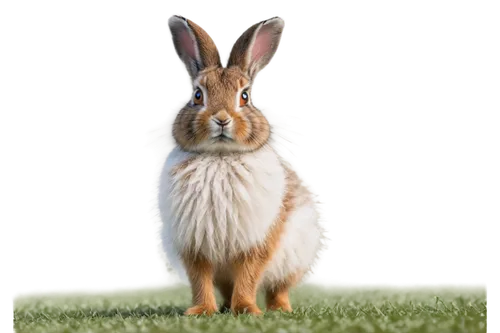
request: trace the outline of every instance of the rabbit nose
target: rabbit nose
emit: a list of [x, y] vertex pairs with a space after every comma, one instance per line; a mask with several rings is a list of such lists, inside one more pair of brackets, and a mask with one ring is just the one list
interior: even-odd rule
[[215, 118], [213, 119], [216, 124], [223, 127], [227, 125], [231, 122], [231, 119], [227, 118], [223, 120], [218, 118]]

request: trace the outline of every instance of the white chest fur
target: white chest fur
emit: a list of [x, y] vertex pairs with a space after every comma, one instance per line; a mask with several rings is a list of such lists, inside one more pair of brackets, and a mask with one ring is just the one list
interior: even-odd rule
[[174, 149], [169, 156], [163, 170], [160, 187], [160, 209], [164, 226], [164, 245], [172, 262], [172, 255], [177, 255], [184, 250], [194, 250], [202, 253], [213, 262], [223, 263], [228, 258], [257, 245], [264, 240], [271, 226], [278, 215], [285, 189], [285, 172], [275, 152], [269, 149], [261, 149], [256, 152], [238, 155], [223, 155], [193, 154]]

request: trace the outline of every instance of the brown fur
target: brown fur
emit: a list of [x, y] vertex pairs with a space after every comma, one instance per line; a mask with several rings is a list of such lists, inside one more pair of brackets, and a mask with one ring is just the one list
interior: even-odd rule
[[266, 289], [266, 306], [267, 310], [281, 310], [285, 312], [291, 312], [292, 309], [289, 298], [289, 289], [299, 282], [304, 274], [303, 272], [297, 272], [279, 283], [271, 287]]
[[[285, 22], [278, 18], [273, 18], [268, 20], [257, 23], [245, 31], [240, 37], [234, 45], [231, 52], [227, 67], [237, 66], [252, 78], [254, 78], [257, 73], [267, 65], [272, 58], [278, 47]], [[261, 58], [257, 60], [251, 59], [249, 48], [256, 36], [260, 32], [270, 34], [271, 38], [271, 49]]]
[[227, 67], [237, 66], [246, 72], [249, 66], [248, 46], [251, 43], [255, 33], [261, 23], [257, 23], [248, 29], [241, 35], [232, 48], [228, 62]]
[[233, 140], [240, 145], [242, 151], [251, 151], [260, 148], [266, 144], [270, 135], [270, 126], [266, 119], [258, 109], [254, 107], [251, 101], [239, 111], [236, 110], [235, 99], [236, 94], [242, 87], [250, 82], [248, 78], [238, 67], [218, 68], [201, 72], [198, 80], [208, 92], [208, 96], [204, 96], [206, 112], [199, 112], [200, 106], [188, 103], [178, 114], [173, 127], [173, 135], [176, 141], [183, 149], [188, 150], [198, 151], [201, 143], [210, 140], [210, 122], [213, 117], [217, 118], [222, 115], [224, 119], [232, 119], [234, 123]]
[[214, 118], [221, 122], [225, 122], [230, 119], [230, 115], [224, 110], [222, 110], [218, 112], [214, 115]]
[[200, 27], [190, 20], [187, 20], [189, 26], [192, 30], [196, 38], [200, 55], [202, 62], [203, 67], [207, 68], [212, 66], [219, 67], [221, 66], [220, 57], [217, 49], [213, 41], [207, 33]]
[[223, 311], [227, 311], [231, 309], [231, 301], [234, 287], [234, 283], [230, 277], [226, 276], [224, 277], [216, 278], [215, 283], [215, 284], [221, 295], [223, 299], [223, 303], [221, 309], [219, 310]]
[[295, 171], [290, 167], [288, 163], [281, 159], [281, 162], [286, 172], [287, 178], [287, 182], [291, 185], [289, 185], [293, 192], [293, 197], [290, 198], [290, 200], [293, 204], [296, 207], [304, 205], [305, 203], [313, 200], [310, 192], [307, 187], [303, 184], [301, 180]]
[[217, 311], [217, 306], [214, 292], [213, 283], [214, 269], [210, 262], [208, 261], [200, 255], [194, 256], [190, 253], [187, 253], [182, 256], [183, 261], [192, 289], [192, 300], [193, 306], [186, 310], [185, 314], [190, 315], [199, 315], [203, 314], [210, 315]]

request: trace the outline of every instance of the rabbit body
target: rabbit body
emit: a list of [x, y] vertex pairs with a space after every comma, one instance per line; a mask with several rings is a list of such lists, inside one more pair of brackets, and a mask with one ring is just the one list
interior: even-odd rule
[[264, 115], [252, 102], [251, 90], [256, 74], [269, 63], [277, 49], [284, 25], [284, 21], [276, 17], [253, 25], [237, 40], [231, 52], [227, 66], [222, 66], [217, 48], [208, 34], [193, 22], [175, 15], [169, 21], [175, 48], [192, 79], [193, 91], [191, 99], [178, 113], [172, 129], [176, 147], [168, 156], [161, 177], [159, 196], [159, 206], [163, 223], [163, 245], [171, 265], [190, 282], [193, 298], [193, 306], [185, 311], [187, 315], [212, 314], [217, 311], [214, 286], [220, 291], [224, 299], [224, 306], [236, 313], [261, 314], [256, 304], [256, 294], [259, 286], [263, 286], [266, 293], [266, 307], [271, 310], [292, 311], [287, 291], [299, 282], [309, 270], [321, 246], [322, 233], [314, 201], [311, 194], [288, 164], [283, 161], [270, 146], [271, 127]]
[[[186, 251], [193, 251], [201, 253], [216, 267], [216, 274], [230, 274], [230, 269], [226, 264], [242, 253], [262, 244], [273, 226], [277, 221], [287, 187], [287, 180], [296, 177], [272, 149], [264, 148], [251, 153], [226, 155], [212, 154], [193, 154], [177, 148], [170, 153], [164, 167], [160, 188], [160, 207], [163, 223], [163, 245], [170, 263], [182, 277], [186, 277], [185, 270], [181, 263], [179, 253]], [[316, 208], [310, 194], [305, 187], [299, 186], [294, 195], [294, 208], [287, 220], [278, 244], [271, 260], [262, 276], [261, 282], [266, 288], [271, 288], [295, 273], [302, 274], [309, 270], [319, 249], [321, 234]]]

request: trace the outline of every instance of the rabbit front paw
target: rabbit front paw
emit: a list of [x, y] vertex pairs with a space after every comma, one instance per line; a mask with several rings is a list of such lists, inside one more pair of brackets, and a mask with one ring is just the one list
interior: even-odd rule
[[217, 307], [215, 304], [211, 305], [207, 304], [199, 304], [201, 305], [196, 305], [187, 309], [184, 314], [187, 315], [205, 315], [210, 316], [217, 312]]

